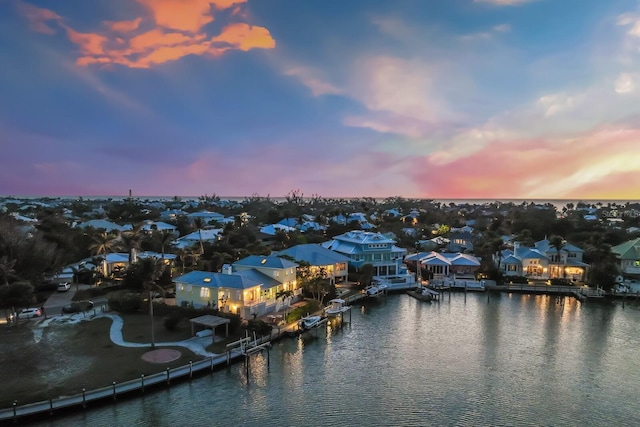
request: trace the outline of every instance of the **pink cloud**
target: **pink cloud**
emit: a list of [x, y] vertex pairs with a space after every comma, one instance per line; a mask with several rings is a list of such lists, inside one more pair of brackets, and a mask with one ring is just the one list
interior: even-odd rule
[[61, 22], [62, 18], [54, 12], [48, 9], [40, 8], [24, 2], [17, 2], [18, 13], [24, 17], [28, 22], [31, 29], [37, 32], [47, 34], [55, 34], [55, 29], [49, 25], [49, 21]]
[[107, 28], [112, 32], [125, 33], [131, 32], [137, 30], [142, 20], [143, 19], [139, 17], [135, 19], [127, 21], [105, 21], [104, 23]]
[[607, 128], [594, 130], [572, 138], [558, 138], [515, 140], [497, 140], [489, 143], [480, 150], [446, 163], [436, 160], [432, 154], [412, 162], [412, 178], [418, 188], [424, 189], [422, 196], [432, 198], [596, 198], [636, 198], [640, 196], [636, 181], [628, 178], [640, 174], [640, 160], [634, 161], [627, 155], [636, 151], [640, 133], [639, 129], [617, 129]]

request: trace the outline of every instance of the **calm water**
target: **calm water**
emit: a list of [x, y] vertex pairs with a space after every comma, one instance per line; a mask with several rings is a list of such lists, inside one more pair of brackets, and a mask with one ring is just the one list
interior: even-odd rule
[[563, 307], [552, 297], [492, 294], [489, 303], [485, 294], [455, 294], [439, 303], [422, 303], [406, 295], [391, 295], [380, 301], [354, 307], [350, 324], [278, 342], [270, 352], [270, 369], [265, 354], [253, 357], [248, 381], [242, 364], [133, 399], [105, 405], [83, 413], [49, 421], [40, 425], [55, 426], [345, 426], [542, 425], [547, 426], [570, 425], [640, 426], [640, 350], [638, 332], [640, 309], [634, 306], [604, 306], [594, 303], [583, 305], [569, 298]]

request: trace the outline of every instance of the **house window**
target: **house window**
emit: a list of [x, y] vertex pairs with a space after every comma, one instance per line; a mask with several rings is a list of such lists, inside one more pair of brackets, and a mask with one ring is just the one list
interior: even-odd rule
[[178, 288], [179, 291], [183, 291], [185, 290], [185, 286], [184, 284], [180, 284]]
[[186, 288], [186, 292], [192, 292], [192, 285], [187, 285]]
[[200, 292], [200, 297], [203, 298], [209, 298], [210, 296], [210, 289], [205, 287], [201, 287]]

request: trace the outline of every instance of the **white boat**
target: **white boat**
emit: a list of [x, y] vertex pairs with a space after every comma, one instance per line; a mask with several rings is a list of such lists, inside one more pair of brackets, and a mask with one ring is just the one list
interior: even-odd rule
[[345, 300], [341, 299], [333, 299], [329, 301], [329, 306], [325, 307], [324, 311], [327, 316], [335, 316], [345, 312], [351, 309], [351, 307], [344, 304], [346, 304]]
[[387, 285], [381, 284], [372, 284], [364, 289], [364, 291], [367, 297], [377, 297], [385, 293], [386, 289], [387, 289]]
[[298, 325], [301, 330], [308, 330], [318, 326], [318, 325], [322, 319], [322, 317], [318, 315], [313, 315], [315, 316], [307, 316], [302, 318], [298, 321]]

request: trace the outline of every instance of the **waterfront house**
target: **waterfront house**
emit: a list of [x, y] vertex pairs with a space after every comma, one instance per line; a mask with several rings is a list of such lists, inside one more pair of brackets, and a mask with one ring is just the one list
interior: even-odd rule
[[623, 275], [636, 278], [640, 278], [640, 238], [633, 239], [611, 248], [611, 252], [614, 253], [618, 261], [618, 267]]
[[402, 263], [403, 258], [406, 254], [408, 250], [395, 246], [395, 240], [386, 237], [380, 233], [367, 231], [355, 230], [334, 237], [332, 240], [322, 243], [322, 246], [341, 254], [349, 258], [349, 263], [355, 267], [358, 268], [365, 264], [371, 264], [374, 268], [374, 276], [381, 277], [385, 277], [394, 276], [407, 273]]
[[311, 271], [323, 268], [331, 284], [340, 283], [348, 279], [348, 266], [349, 258], [346, 256], [326, 248], [319, 244], [301, 244], [272, 254], [277, 256], [286, 255], [292, 258], [296, 261], [303, 261], [307, 263], [311, 266]]
[[297, 285], [296, 276], [297, 264], [282, 258], [271, 256], [250, 256], [230, 265], [225, 265], [220, 273], [197, 271], [191, 272], [174, 279], [176, 286], [176, 304], [181, 305], [188, 305], [199, 308], [216, 306], [223, 311], [238, 314], [244, 319], [249, 319], [254, 315], [258, 316], [278, 310], [284, 301], [278, 297], [282, 291], [291, 290], [296, 298], [301, 292]]
[[567, 242], [563, 244], [559, 252], [548, 240], [544, 239], [535, 243], [534, 247], [521, 246], [519, 242], [513, 242], [513, 250], [505, 250], [501, 252], [499, 263], [500, 270], [506, 277], [513, 276], [523, 276], [532, 280], [565, 279], [575, 281], [584, 281], [589, 267], [586, 263], [582, 262], [583, 250]]
[[421, 266], [421, 278], [441, 279], [451, 277], [456, 278], [474, 278], [480, 267], [480, 260], [472, 255], [460, 253], [421, 252], [416, 254], [408, 255], [405, 259], [405, 263], [413, 265], [417, 268], [418, 265]]

